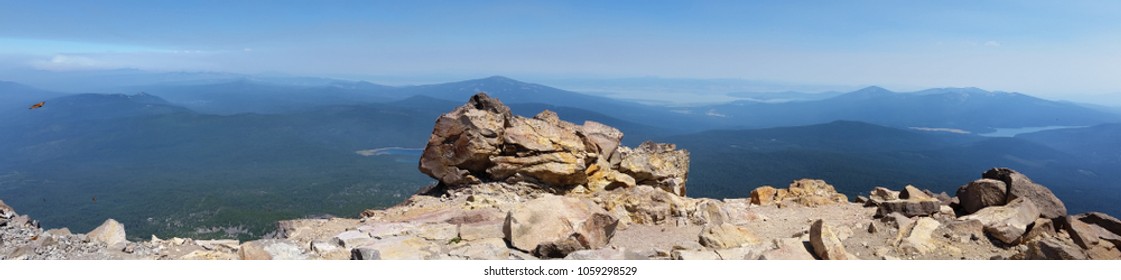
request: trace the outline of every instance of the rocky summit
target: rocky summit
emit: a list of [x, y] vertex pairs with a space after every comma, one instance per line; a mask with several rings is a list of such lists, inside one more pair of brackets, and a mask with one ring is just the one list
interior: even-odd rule
[[111, 219], [88, 233], [74, 233], [67, 229], [44, 229], [34, 220], [0, 201], [0, 259], [207, 259], [294, 260], [475, 259], [508, 260], [531, 259], [793, 260], [998, 259], [1121, 259], [1121, 220], [1099, 212], [1069, 215], [1064, 204], [1048, 188], [1009, 168], [996, 168], [981, 173], [977, 180], [963, 183], [953, 197], [909, 185], [897, 188], [872, 187], [868, 194], [851, 200], [822, 179], [797, 179], [784, 189], [764, 185], [744, 194], [744, 198], [715, 199], [686, 197], [689, 153], [670, 144], [647, 142], [633, 148], [620, 145], [624, 133], [607, 125], [589, 121], [579, 125], [562, 120], [549, 110], [530, 118], [514, 115], [502, 102], [480, 93], [458, 108], [439, 117], [419, 163], [419, 170], [439, 181], [391, 208], [367, 210], [353, 218], [306, 219], [278, 221], [275, 233], [259, 240], [204, 240], [127, 236], [127, 226]]

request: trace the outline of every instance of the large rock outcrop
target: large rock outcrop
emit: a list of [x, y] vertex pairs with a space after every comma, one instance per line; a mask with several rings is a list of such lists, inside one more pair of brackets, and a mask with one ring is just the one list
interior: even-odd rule
[[1007, 204], [1018, 198], [1023, 198], [1032, 202], [1040, 211], [1043, 218], [1054, 219], [1063, 217], [1067, 215], [1067, 210], [1063, 202], [1047, 188], [1034, 182], [1026, 176], [1014, 170], [1006, 168], [993, 168], [983, 173], [982, 178], [991, 179], [1002, 181], [1007, 185], [1007, 196], [1005, 200]]
[[808, 207], [814, 207], [848, 202], [848, 198], [843, 194], [838, 193], [833, 186], [822, 180], [812, 179], [801, 179], [793, 181], [787, 189], [779, 189], [769, 186], [764, 186], [754, 189], [751, 194], [751, 203], [759, 205], [765, 205], [777, 202], [779, 206], [784, 206], [786, 202], [790, 202]]
[[613, 127], [590, 121], [578, 125], [561, 120], [554, 112], [544, 111], [532, 118], [513, 115], [507, 105], [480, 92], [471, 98], [468, 103], [439, 117], [419, 163], [420, 171], [438, 180], [443, 186], [454, 189], [484, 182], [528, 182], [554, 193], [593, 192], [646, 184], [684, 197], [689, 161], [687, 150], [679, 150], [672, 144], [645, 143], [633, 149], [619, 145], [624, 133]]

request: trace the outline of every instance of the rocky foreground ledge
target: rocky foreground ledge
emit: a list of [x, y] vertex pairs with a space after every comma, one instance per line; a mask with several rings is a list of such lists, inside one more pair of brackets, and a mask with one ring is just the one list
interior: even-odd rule
[[645, 143], [634, 149], [620, 145], [621, 131], [592, 121], [579, 125], [562, 121], [549, 110], [530, 118], [514, 115], [500, 102], [481, 93], [462, 106], [440, 117], [419, 164], [422, 171], [440, 182], [389, 209], [363, 211], [361, 218], [303, 219], [278, 222], [277, 233], [265, 239], [242, 242], [235, 240], [196, 240], [177, 238], [128, 241], [124, 225], [110, 219], [90, 233], [75, 234], [66, 229], [41, 229], [37, 222], [0, 202], [0, 259], [551, 259], [708, 259], [712, 260], [919, 259], [1121, 259], [1121, 221], [1102, 213], [1068, 214], [1064, 204], [1050, 190], [1012, 169], [994, 168], [960, 187], [953, 197], [907, 185], [897, 190], [879, 187], [851, 200], [822, 180], [798, 179], [785, 188], [759, 187], [744, 198], [721, 200], [685, 197], [689, 154], [669, 144]]

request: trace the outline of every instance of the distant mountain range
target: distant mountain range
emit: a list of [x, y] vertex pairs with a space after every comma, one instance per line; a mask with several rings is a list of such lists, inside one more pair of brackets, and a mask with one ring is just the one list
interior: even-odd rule
[[1080, 126], [1119, 121], [1119, 115], [1096, 110], [1063, 102], [1050, 101], [1016, 93], [986, 91], [974, 88], [957, 88], [933, 89], [909, 93], [899, 93], [876, 87], [870, 87], [825, 99], [800, 102], [772, 103], [741, 101], [720, 105], [691, 108], [690, 113], [707, 116], [708, 120], [718, 123], [725, 127], [758, 128], [814, 124], [840, 120], [860, 121], [895, 127], [915, 127], [959, 129], [976, 133], [989, 132], [999, 128], [1039, 127], [1048, 126]]
[[[851, 195], [877, 185], [896, 188], [906, 184], [950, 192], [992, 166], [1009, 166], [1052, 188], [1075, 213], [1092, 209], [1121, 215], [1121, 172], [1121, 116], [1071, 103], [1044, 100], [1017, 93], [993, 92], [972, 88], [951, 88], [899, 93], [873, 87], [847, 93], [826, 93], [809, 97], [794, 93], [743, 94], [760, 100], [691, 107], [671, 107], [647, 105], [574, 92], [499, 76], [440, 84], [394, 87], [362, 82], [305, 78], [283, 81], [220, 75], [170, 77], [147, 84], [129, 73], [119, 73], [122, 94], [69, 94], [41, 90], [11, 82], [0, 82], [0, 193], [7, 203], [43, 219], [83, 232], [110, 216], [130, 224], [130, 232], [190, 235], [196, 227], [207, 225], [234, 226], [253, 221], [267, 221], [321, 214], [346, 214], [381, 205], [392, 205], [431, 180], [417, 171], [415, 155], [364, 156], [355, 151], [389, 147], [422, 148], [436, 118], [482, 90], [503, 101], [517, 114], [531, 116], [548, 108], [570, 122], [598, 121], [623, 130], [625, 144], [632, 146], [649, 139], [677, 144], [693, 153], [688, 193], [693, 196], [742, 197], [754, 187], [766, 184], [782, 186], [797, 178], [823, 178]], [[997, 128], [1081, 126], [1005, 137], [982, 137], [977, 134]], [[271, 227], [270, 223], [244, 224], [255, 234]], [[28, 105], [46, 100], [44, 108], [28, 110]], [[149, 216], [138, 216], [137, 208], [154, 209]], [[941, 132], [952, 130], [972, 131], [967, 134]]]

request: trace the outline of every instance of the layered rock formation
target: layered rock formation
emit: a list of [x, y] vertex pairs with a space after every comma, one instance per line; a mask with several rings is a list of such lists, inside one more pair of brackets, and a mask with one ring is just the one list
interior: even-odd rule
[[1096, 212], [1068, 216], [1064, 204], [1049, 190], [1016, 171], [1000, 168], [989, 170], [978, 180], [964, 184], [954, 196], [933, 193], [910, 185], [894, 190], [877, 186], [853, 203], [823, 180], [799, 179], [782, 189], [766, 186], [754, 189], [748, 198], [713, 199], [684, 197], [689, 162], [688, 153], [668, 144], [645, 143], [633, 149], [619, 145], [623, 132], [596, 122], [572, 125], [548, 110], [530, 119], [515, 115], [499, 101], [479, 93], [466, 104], [439, 118], [420, 163], [420, 170], [440, 181], [437, 188], [427, 189], [392, 208], [365, 210], [359, 218], [304, 219], [278, 222], [276, 232], [264, 239], [247, 241], [141, 238], [127, 235], [126, 226], [112, 219], [90, 232], [75, 234], [66, 229], [43, 230], [34, 220], [0, 201], [0, 259], [222, 259], [289, 260], [340, 259], [367, 260], [394, 259], [536, 259], [540, 258], [589, 259], [849, 260], [854, 259], [1121, 259], [1121, 220]]
[[556, 194], [596, 192], [645, 185], [665, 190], [684, 197], [689, 162], [688, 153], [670, 144], [645, 143], [633, 149], [619, 145], [624, 133], [615, 128], [591, 121], [578, 125], [561, 120], [554, 112], [544, 111], [531, 118], [513, 115], [508, 107], [498, 100], [481, 93], [472, 97], [468, 103], [439, 117], [420, 161], [420, 171], [434, 178], [445, 188], [463, 188], [485, 182], [527, 183]]

